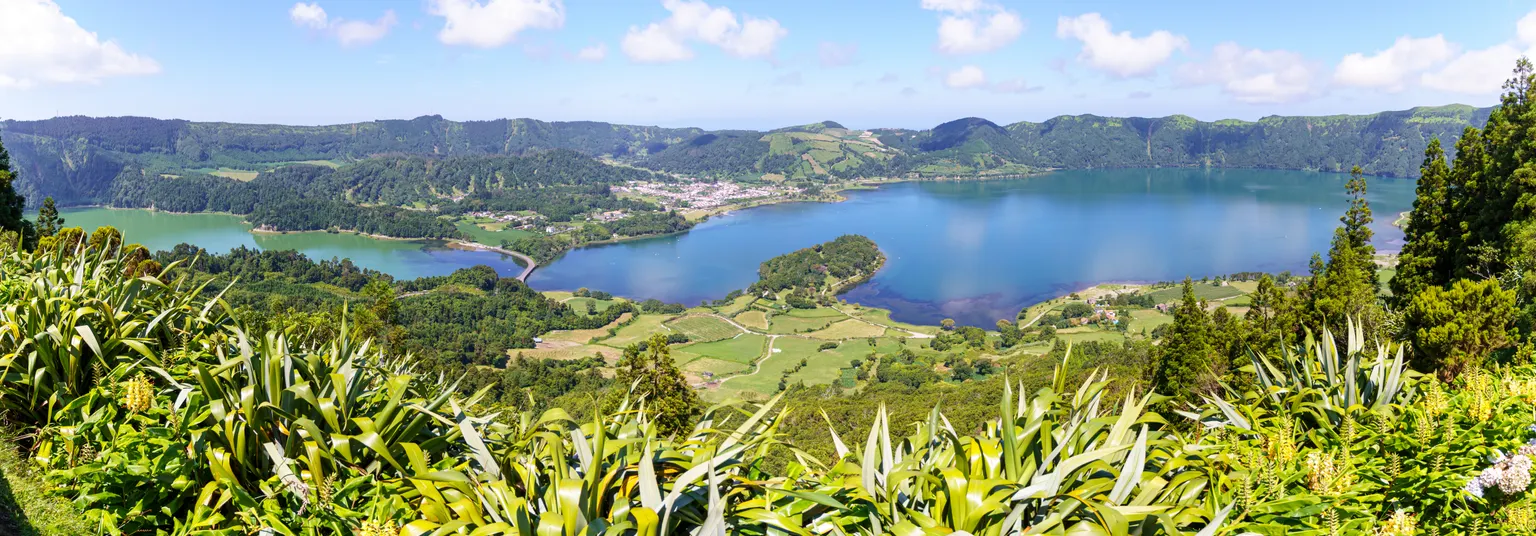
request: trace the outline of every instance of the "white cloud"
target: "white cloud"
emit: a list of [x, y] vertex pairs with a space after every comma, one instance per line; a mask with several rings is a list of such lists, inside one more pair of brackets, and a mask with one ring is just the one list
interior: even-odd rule
[[112, 40], [103, 41], [93, 32], [85, 30], [73, 19], [65, 15], [52, 0], [14, 0], [0, 3], [0, 88], [26, 88], [41, 84], [96, 83], [108, 77], [152, 74], [160, 72], [160, 65], [151, 58], [127, 52]]
[[944, 74], [943, 82], [946, 87], [960, 90], [981, 89], [998, 93], [1026, 93], [1040, 90], [1040, 86], [1032, 86], [1022, 79], [1011, 79], [990, 84], [983, 69], [974, 65], [966, 65]]
[[966, 13], [980, 10], [987, 5], [981, 0], [921, 0], [921, 7], [926, 10], [943, 11], [961, 13]]
[[608, 48], [605, 43], [600, 43], [580, 49], [576, 54], [576, 59], [583, 61], [601, 61], [606, 58]]
[[445, 18], [445, 25], [437, 36], [442, 43], [450, 45], [465, 45], [483, 48], [499, 47], [513, 41], [520, 32], [529, 29], [554, 29], [562, 27], [565, 21], [565, 11], [562, 0], [450, 0], [429, 0], [428, 13]]
[[941, 18], [938, 30], [938, 50], [948, 54], [970, 54], [988, 52], [998, 49], [1016, 40], [1025, 30], [1024, 20], [1015, 13], [1000, 6], [977, 0], [924, 0], [920, 3], [923, 9], [947, 13]]
[[1441, 34], [1430, 37], [1417, 39], [1406, 36], [1399, 37], [1391, 47], [1368, 56], [1362, 53], [1349, 54], [1340, 61], [1335, 70], [1334, 81], [1340, 85], [1381, 89], [1391, 92], [1402, 91], [1412, 75], [1424, 71], [1449, 60], [1456, 54], [1458, 47], [1444, 39]]
[[1184, 64], [1178, 69], [1177, 78], [1187, 84], [1215, 84], [1237, 101], [1249, 103], [1282, 103], [1302, 100], [1316, 95], [1314, 83], [1321, 68], [1297, 53], [1283, 50], [1269, 51], [1245, 48], [1235, 43], [1228, 42], [1217, 45], [1211, 57], [1204, 61]]
[[857, 44], [851, 43], [845, 45], [833, 42], [820, 42], [818, 49], [820, 60], [823, 66], [830, 67], [845, 66], [853, 63], [857, 60], [858, 50]]
[[338, 19], [332, 29], [339, 43], [343, 46], [353, 46], [370, 44], [384, 37], [397, 22], [396, 14], [391, 10], [387, 10], [380, 18], [373, 22]]
[[1133, 37], [1129, 31], [1114, 33], [1109, 23], [1098, 13], [1089, 13], [1076, 17], [1062, 17], [1058, 19], [1057, 38], [1078, 40], [1083, 43], [1078, 59], [1093, 67], [1120, 77], [1146, 76], [1154, 73], [1157, 67], [1169, 60], [1174, 52], [1188, 49], [1189, 43], [1186, 37], [1161, 30], [1155, 31], [1142, 38]]
[[315, 29], [323, 29], [327, 27], [328, 18], [326, 12], [316, 3], [296, 3], [289, 11], [290, 18], [294, 24]]
[[1498, 94], [1502, 89], [1503, 83], [1511, 76], [1516, 60], [1522, 55], [1536, 57], [1536, 10], [1519, 19], [1516, 25], [1516, 34], [1513, 40], [1483, 49], [1465, 51], [1437, 70], [1423, 73], [1419, 80], [1424, 86], [1441, 91], [1477, 95]]
[[1012, 79], [994, 83], [989, 89], [995, 92], [1002, 93], [1027, 93], [1041, 90], [1043, 87], [1029, 85], [1025, 79]]
[[334, 38], [344, 47], [364, 45], [373, 43], [386, 36], [392, 27], [396, 25], [398, 20], [393, 10], [386, 10], [380, 18], [374, 21], [362, 21], [337, 18], [332, 19], [318, 3], [301, 3], [295, 3], [289, 12], [290, 20], [297, 26], [319, 31]]
[[744, 16], [740, 19], [728, 8], [710, 6], [702, 0], [663, 0], [662, 5], [671, 13], [666, 19], [643, 28], [632, 26], [621, 42], [621, 49], [633, 60], [643, 62], [667, 62], [691, 59], [695, 55], [688, 42], [696, 41], [718, 47], [730, 55], [743, 58], [764, 58], [772, 55], [778, 41], [789, 33], [776, 20]]
[[944, 78], [944, 82], [947, 87], [954, 89], [970, 89], [985, 86], [987, 82], [984, 71], [980, 68], [974, 65], [967, 65], [948, 73]]
[[1514, 45], [1506, 43], [1484, 49], [1468, 51], [1456, 57], [1439, 70], [1421, 74], [1420, 81], [1424, 86], [1441, 91], [1477, 95], [1498, 94], [1502, 89], [1503, 83], [1510, 77], [1517, 59], [1522, 55], [1522, 51]]

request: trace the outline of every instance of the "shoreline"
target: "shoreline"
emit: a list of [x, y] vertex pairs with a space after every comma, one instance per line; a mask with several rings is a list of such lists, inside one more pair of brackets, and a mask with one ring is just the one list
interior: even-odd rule
[[515, 278], [526, 284], [527, 277], [540, 265], [533, 258], [520, 252], [496, 246], [492, 246], [473, 241], [455, 240], [446, 240], [449, 248], [477, 251], [489, 251], [511, 256], [524, 262], [524, 271]]

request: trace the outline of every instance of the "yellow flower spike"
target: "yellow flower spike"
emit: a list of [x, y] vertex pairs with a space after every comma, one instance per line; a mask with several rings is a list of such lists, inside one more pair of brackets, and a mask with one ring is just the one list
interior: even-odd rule
[[1417, 532], [1416, 520], [1414, 516], [1399, 508], [1378, 527], [1377, 536], [1413, 536]]
[[154, 406], [154, 389], [148, 377], [141, 373], [138, 377], [128, 382], [125, 387], [122, 404], [128, 411], [136, 413], [146, 411]]

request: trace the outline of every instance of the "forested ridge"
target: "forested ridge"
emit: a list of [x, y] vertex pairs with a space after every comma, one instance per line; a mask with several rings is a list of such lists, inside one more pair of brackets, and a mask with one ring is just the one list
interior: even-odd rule
[[[1465, 127], [1484, 125], [1492, 109], [1453, 105], [1372, 114], [1301, 117], [1271, 116], [1253, 122], [1233, 120], [1203, 121], [1180, 115], [1158, 118], [1122, 118], [1081, 115], [1002, 125], [978, 118], [955, 120], [928, 130], [874, 129], [868, 139], [831, 121], [769, 132], [648, 127], [591, 122], [548, 122], [526, 119], [457, 122], [436, 116], [315, 127], [196, 122], [132, 117], [69, 117], [0, 123], [0, 133], [20, 176], [18, 191], [33, 201], [50, 196], [66, 206], [107, 202], [116, 181], [126, 169], [150, 175], [180, 175], [223, 168], [264, 171], [301, 162], [343, 166], [336, 178], [356, 178], [363, 197], [392, 204], [422, 194], [426, 186], [463, 188], [520, 170], [491, 158], [454, 158], [506, 155], [545, 158], [576, 175], [590, 174], [580, 161], [559, 156], [564, 151], [617, 160], [659, 171], [695, 176], [753, 178], [769, 173], [806, 177], [961, 176], [1058, 168], [1148, 167], [1158, 166], [1298, 169], [1344, 172], [1356, 164], [1372, 175], [1407, 177], [1418, 176], [1418, 157], [1433, 137], [1452, 148]], [[401, 185], [398, 176], [409, 173], [434, 174], [421, 184]], [[440, 172], [428, 162], [452, 162]]]

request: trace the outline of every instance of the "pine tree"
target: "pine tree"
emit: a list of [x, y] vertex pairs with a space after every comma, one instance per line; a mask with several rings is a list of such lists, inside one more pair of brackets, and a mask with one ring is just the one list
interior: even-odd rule
[[36, 223], [36, 231], [39, 238], [53, 236], [64, 226], [65, 220], [59, 214], [54, 200], [51, 196], [45, 198], [40, 208]]
[[643, 350], [633, 344], [625, 349], [616, 379], [616, 388], [611, 390], [604, 406], [607, 411], [615, 410], [627, 396], [634, 408], [643, 405], [647, 414], [657, 426], [658, 432], [664, 435], [685, 434], [690, 431], [697, 416], [702, 413], [703, 407], [698, 395], [688, 383], [671, 358], [666, 334], [652, 334]]
[[1159, 394], [1174, 397], [1168, 402], [1178, 408], [1199, 401], [1198, 395], [1211, 391], [1211, 367], [1213, 355], [1209, 320], [1200, 301], [1194, 297], [1192, 280], [1185, 278], [1181, 303], [1175, 310], [1173, 323], [1161, 345], [1161, 356], [1153, 376], [1153, 390]]

